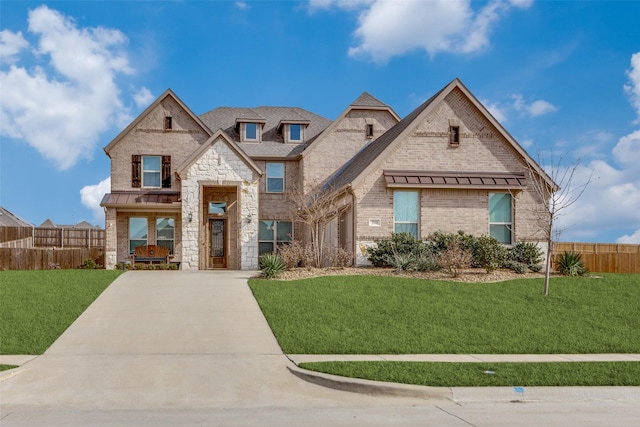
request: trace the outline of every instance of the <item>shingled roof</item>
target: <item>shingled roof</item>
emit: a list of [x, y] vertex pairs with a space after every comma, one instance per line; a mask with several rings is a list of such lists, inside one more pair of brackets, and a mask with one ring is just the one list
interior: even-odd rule
[[[273, 157], [290, 157], [295, 156], [301, 152], [321, 133], [331, 124], [330, 120], [304, 109], [297, 107], [283, 107], [262, 106], [253, 108], [220, 107], [198, 116], [208, 127], [214, 131], [221, 129], [250, 157], [266, 158]], [[241, 143], [237, 125], [238, 119], [251, 120], [253, 117], [256, 122], [264, 123], [261, 143]], [[283, 123], [308, 123], [304, 131], [304, 143], [300, 144], [289, 143], [285, 144], [280, 128]]]

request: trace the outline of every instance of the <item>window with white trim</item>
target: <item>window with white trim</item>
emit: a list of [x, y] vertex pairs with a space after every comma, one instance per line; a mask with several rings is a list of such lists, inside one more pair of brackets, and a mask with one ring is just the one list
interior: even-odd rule
[[412, 235], [416, 238], [419, 238], [419, 191], [394, 191], [394, 233], [406, 232]]
[[142, 187], [153, 188], [160, 188], [161, 186], [162, 170], [161, 172], [162, 160], [162, 156], [148, 156], [144, 155], [142, 158]]
[[243, 134], [243, 141], [259, 141], [259, 133], [260, 129], [258, 123], [247, 122], [242, 124]]
[[262, 220], [259, 223], [259, 233], [258, 237], [259, 245], [259, 254], [270, 253], [275, 253], [278, 247], [289, 243], [293, 238], [293, 226], [292, 222], [288, 221]]
[[169, 248], [169, 253], [174, 255], [175, 231], [175, 222], [174, 218], [156, 218], [156, 244], [159, 246], [164, 246]]
[[289, 124], [287, 125], [288, 131], [288, 138], [287, 142], [302, 142], [303, 138], [303, 129], [301, 124]]
[[146, 246], [148, 243], [148, 219], [145, 217], [129, 217], [129, 227], [128, 231], [129, 239], [129, 253], [133, 253], [135, 248], [139, 246]]
[[504, 244], [511, 244], [513, 239], [512, 202], [512, 196], [508, 193], [489, 193], [489, 222], [490, 236], [495, 238], [500, 242]]
[[284, 163], [266, 163], [266, 189], [267, 193], [284, 193], [284, 177], [285, 167]]

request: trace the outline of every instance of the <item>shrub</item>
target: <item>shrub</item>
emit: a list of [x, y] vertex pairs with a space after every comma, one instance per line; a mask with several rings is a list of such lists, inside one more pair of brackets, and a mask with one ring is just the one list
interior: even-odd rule
[[424, 252], [419, 256], [415, 260], [415, 270], [423, 272], [426, 271], [437, 271], [443, 268], [438, 262], [435, 255], [431, 253]]
[[170, 263], [168, 267], [169, 270], [177, 270], [179, 269], [179, 265], [176, 263]]
[[286, 270], [286, 266], [280, 255], [271, 253], [260, 256], [259, 261], [260, 269], [263, 277], [270, 279], [275, 278], [280, 274]]
[[94, 269], [96, 268], [96, 264], [94, 259], [89, 258], [85, 260], [82, 265], [79, 266], [80, 269]]
[[382, 240], [378, 241], [376, 247], [368, 248], [368, 260], [376, 267], [395, 267], [396, 261], [396, 254], [404, 255], [411, 254], [416, 258], [420, 257], [425, 253], [432, 253], [431, 245], [415, 238], [409, 233], [404, 232], [402, 233], [393, 233], [391, 239]]
[[544, 268], [545, 267], [541, 264], [532, 264], [527, 266], [531, 271], [536, 272], [541, 272]]
[[341, 248], [333, 248], [329, 254], [331, 266], [336, 267], [344, 268], [345, 267], [349, 267], [353, 264], [354, 256], [352, 252], [345, 250]]
[[529, 266], [541, 264], [542, 260], [543, 253], [536, 243], [529, 242], [519, 242], [509, 249], [508, 255], [508, 259], [514, 261], [525, 264], [525, 265]]
[[507, 260], [504, 266], [508, 269], [512, 270], [517, 273], [519, 274], [523, 274], [527, 273], [528, 269], [528, 266], [524, 263], [512, 260]]
[[450, 242], [445, 250], [437, 256], [438, 263], [449, 271], [453, 277], [458, 277], [462, 269], [471, 267], [473, 257], [471, 251], [465, 247], [460, 239], [455, 239]]
[[582, 260], [581, 254], [573, 251], [568, 252], [564, 251], [558, 258], [556, 263], [558, 272], [564, 275], [569, 276], [582, 276], [588, 272]]
[[473, 256], [473, 264], [483, 267], [489, 272], [497, 269], [503, 266], [507, 258], [507, 250], [498, 240], [493, 237], [485, 236], [481, 236], [471, 240]]
[[302, 267], [313, 265], [313, 253], [310, 245], [305, 245], [298, 241], [292, 241], [286, 245], [279, 246], [278, 253], [282, 259], [287, 269]]
[[394, 252], [393, 257], [393, 261], [392, 265], [396, 270], [398, 272], [415, 270], [416, 257], [412, 252], [404, 253]]

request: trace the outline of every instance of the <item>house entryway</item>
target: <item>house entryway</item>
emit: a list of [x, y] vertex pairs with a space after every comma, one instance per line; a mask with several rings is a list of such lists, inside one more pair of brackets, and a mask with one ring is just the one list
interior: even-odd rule
[[226, 249], [227, 245], [226, 223], [226, 219], [209, 219], [209, 228], [210, 232], [208, 233], [210, 237], [209, 248], [209, 257], [208, 268], [210, 269], [227, 268], [227, 253]]
[[200, 268], [209, 270], [214, 269], [238, 269], [239, 265], [237, 241], [238, 227], [239, 198], [237, 186], [202, 186], [202, 212], [204, 220], [202, 224], [202, 239]]

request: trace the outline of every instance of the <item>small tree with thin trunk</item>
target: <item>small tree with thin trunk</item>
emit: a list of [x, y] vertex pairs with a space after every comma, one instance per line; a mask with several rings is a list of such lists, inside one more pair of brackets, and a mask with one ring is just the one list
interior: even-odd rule
[[[539, 150], [538, 155], [538, 163], [546, 173], [546, 177], [532, 164], [527, 165], [530, 177], [529, 186], [532, 193], [544, 202], [538, 204], [534, 212], [547, 246], [547, 256], [545, 266], [545, 273], [544, 296], [548, 296], [552, 253], [554, 242], [564, 229], [558, 228], [558, 219], [565, 214], [568, 208], [578, 201], [592, 180], [593, 171], [585, 182], [579, 184], [574, 181], [580, 165], [580, 159], [575, 160], [564, 168], [566, 154], [556, 159], [553, 155], [546, 157]], [[547, 178], [551, 178], [551, 184]]]
[[342, 192], [337, 192], [331, 187], [323, 187], [311, 184], [308, 187], [307, 191], [303, 191], [299, 188], [294, 189], [290, 194], [289, 198], [295, 205], [295, 218], [296, 222], [304, 224], [307, 228], [310, 234], [310, 244], [315, 267], [321, 267], [324, 259], [324, 241], [326, 229], [330, 222], [339, 215], [341, 207], [339, 200], [342, 196]]

